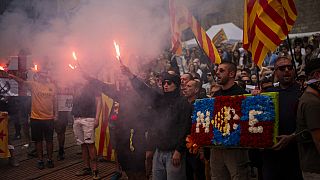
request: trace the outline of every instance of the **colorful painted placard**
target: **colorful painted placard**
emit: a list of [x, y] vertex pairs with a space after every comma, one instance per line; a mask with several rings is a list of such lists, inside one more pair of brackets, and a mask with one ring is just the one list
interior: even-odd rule
[[187, 138], [187, 146], [191, 152], [196, 152], [199, 147], [204, 146], [214, 146], [228, 148], [271, 148], [276, 142], [276, 137], [278, 134], [279, 109], [278, 100], [278, 93], [274, 92], [265, 93], [255, 96], [250, 95], [232, 96], [219, 96], [214, 98], [200, 99], [195, 101], [194, 105], [194, 109], [192, 117], [192, 124], [191, 133]]

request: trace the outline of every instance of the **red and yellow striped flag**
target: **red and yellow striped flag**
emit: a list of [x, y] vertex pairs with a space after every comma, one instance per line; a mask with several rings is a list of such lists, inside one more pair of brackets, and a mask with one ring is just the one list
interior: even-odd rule
[[297, 13], [294, 2], [293, 0], [245, 0], [244, 15], [243, 47], [252, 53], [252, 57], [254, 62], [259, 66], [261, 66], [265, 57], [266, 57], [268, 51], [273, 52], [281, 43], [286, 37], [292, 28], [295, 21], [297, 17]]
[[101, 98], [101, 106], [99, 120], [99, 126], [96, 128], [95, 133], [95, 145], [97, 150], [97, 154], [103, 156], [106, 160], [115, 161], [116, 159], [116, 153], [112, 146], [111, 141], [110, 130], [109, 126], [110, 120], [110, 115], [112, 111], [114, 102], [113, 99], [102, 93]]
[[172, 47], [172, 51], [178, 55], [182, 55], [181, 36], [182, 31], [183, 31], [189, 28], [189, 24], [187, 22], [187, 16], [188, 12], [186, 8], [178, 9], [177, 8], [175, 1], [176, 0], [169, 0], [170, 18], [171, 25], [171, 29], [172, 35], [171, 33]]
[[10, 153], [8, 147], [8, 113], [6, 112], [0, 112], [0, 158], [6, 158], [10, 157]]
[[185, 29], [191, 28], [192, 31], [200, 46], [213, 63], [219, 64], [221, 61], [221, 59], [217, 50], [210, 38], [206, 33], [206, 32], [201, 26], [195, 18], [188, 10], [185, 6], [181, 5], [178, 5], [175, 0], [169, 0], [170, 10], [171, 25], [172, 37], [172, 51], [175, 53], [180, 55], [182, 51], [181, 44], [181, 35], [182, 31], [187, 30]]
[[215, 45], [220, 44], [224, 41], [228, 40], [228, 39], [225, 33], [223, 28], [222, 27], [212, 39], [212, 41]]

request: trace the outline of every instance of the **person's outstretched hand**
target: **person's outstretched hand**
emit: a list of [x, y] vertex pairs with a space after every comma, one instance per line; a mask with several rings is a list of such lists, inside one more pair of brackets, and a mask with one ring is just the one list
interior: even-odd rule
[[130, 79], [134, 78], [134, 74], [131, 72], [129, 68], [122, 64], [120, 67], [122, 73], [128, 77]]
[[290, 144], [293, 140], [294, 142], [295, 136], [296, 135], [292, 134], [290, 135], [283, 135], [277, 136], [278, 142], [271, 148], [275, 150], [279, 150], [283, 149], [289, 145], [287, 144]]

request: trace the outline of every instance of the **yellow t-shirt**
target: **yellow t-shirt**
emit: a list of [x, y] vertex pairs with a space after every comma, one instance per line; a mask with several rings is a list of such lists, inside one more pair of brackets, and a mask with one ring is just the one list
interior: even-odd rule
[[28, 81], [26, 82], [30, 88], [31, 92], [31, 102], [32, 100], [31, 109], [31, 118], [36, 119], [43, 120], [54, 119], [54, 104], [56, 89], [54, 84], [52, 83], [42, 83], [34, 81]]

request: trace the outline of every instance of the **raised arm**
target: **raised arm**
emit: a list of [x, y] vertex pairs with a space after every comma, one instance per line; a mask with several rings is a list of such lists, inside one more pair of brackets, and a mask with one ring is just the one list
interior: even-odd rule
[[20, 83], [24, 83], [25, 81], [25, 80], [19, 77], [12, 74], [8, 73], [8, 77], [15, 80], [16, 81]]
[[96, 90], [97, 88], [97, 90], [106, 94], [114, 99], [118, 99], [118, 94], [115, 87], [114, 86], [114, 85], [104, 83], [103, 81], [99, 80], [88, 75], [87, 74], [83, 74], [84, 79], [86, 79], [91, 85], [95, 87]]
[[120, 67], [123, 74], [127, 76], [129, 79], [133, 87], [136, 91], [141, 97], [146, 98], [153, 99], [160, 95], [159, 93], [150, 87], [145, 83], [139, 79], [138, 80], [137, 76], [132, 73], [129, 68], [123, 65], [120, 66]]
[[9, 78], [14, 80], [18, 82], [19, 83], [23, 83], [26, 87], [27, 85], [27, 89], [28, 88], [32, 87], [30, 85], [30, 81], [25, 80], [19, 77], [12, 74], [8, 73], [8, 76]]

